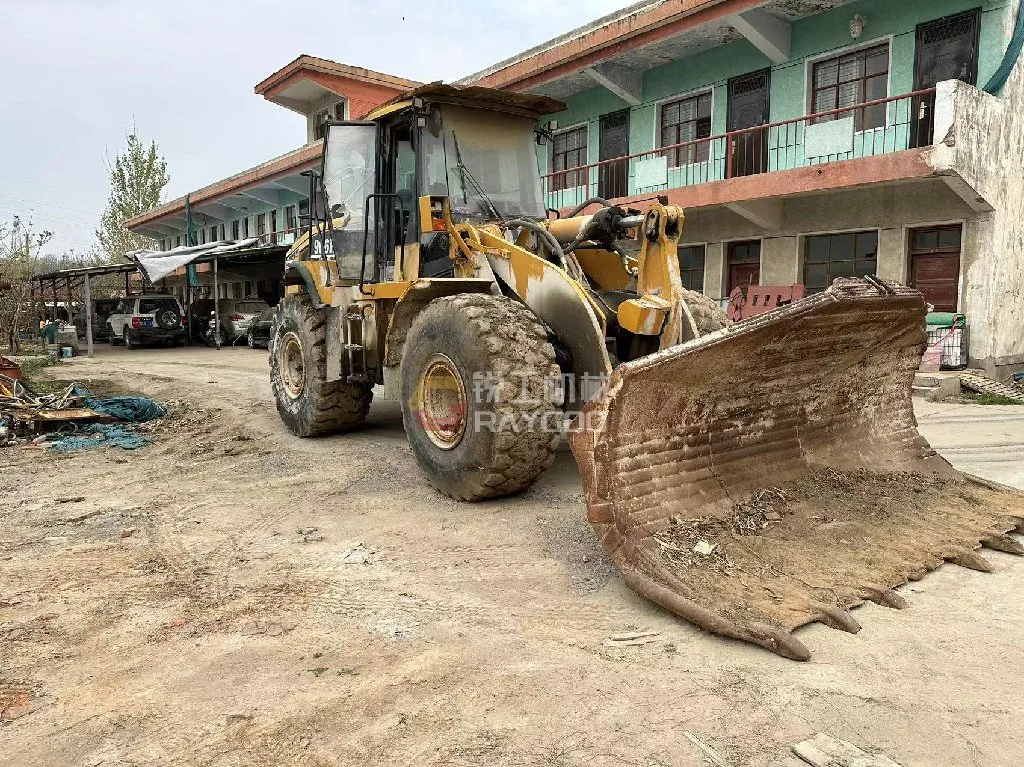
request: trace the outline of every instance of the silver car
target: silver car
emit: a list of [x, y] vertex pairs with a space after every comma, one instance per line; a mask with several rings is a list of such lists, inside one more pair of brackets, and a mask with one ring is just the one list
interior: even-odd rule
[[247, 337], [249, 328], [256, 318], [270, 306], [264, 301], [256, 298], [249, 298], [245, 299], [220, 299], [219, 304], [219, 317], [223, 341], [229, 344], [234, 343], [237, 339]]

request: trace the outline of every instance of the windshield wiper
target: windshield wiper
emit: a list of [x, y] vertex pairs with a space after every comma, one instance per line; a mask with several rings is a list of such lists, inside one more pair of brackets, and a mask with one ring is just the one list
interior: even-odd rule
[[504, 219], [481, 185], [475, 178], [463, 161], [457, 137], [453, 129], [452, 134], [457, 161], [457, 168], [459, 169], [462, 180], [464, 203], [468, 203], [468, 198], [466, 194], [466, 178], [470, 181], [476, 194], [478, 194], [482, 201], [486, 206], [487, 212], [496, 218], [499, 222], [503, 222]]

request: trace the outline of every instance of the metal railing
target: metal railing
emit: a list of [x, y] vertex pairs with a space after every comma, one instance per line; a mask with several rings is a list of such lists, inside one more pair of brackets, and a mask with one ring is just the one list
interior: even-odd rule
[[611, 199], [730, 179], [884, 154], [931, 145], [934, 128], [935, 89], [933, 88], [681, 143], [542, 175], [542, 186], [547, 208], [562, 208], [576, 205], [593, 196]]

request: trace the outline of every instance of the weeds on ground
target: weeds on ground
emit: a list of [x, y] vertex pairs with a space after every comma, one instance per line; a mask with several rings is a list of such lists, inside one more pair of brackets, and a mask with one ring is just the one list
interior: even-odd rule
[[1024, 403], [1004, 396], [986, 393], [964, 392], [960, 395], [952, 399], [956, 402], [963, 404], [990, 405], [1013, 405], [1022, 406]]
[[23, 379], [26, 386], [40, 393], [47, 393], [47, 382], [42, 376], [42, 370], [59, 364], [59, 360], [54, 354], [46, 353], [31, 357], [19, 358], [18, 364], [21, 369]]

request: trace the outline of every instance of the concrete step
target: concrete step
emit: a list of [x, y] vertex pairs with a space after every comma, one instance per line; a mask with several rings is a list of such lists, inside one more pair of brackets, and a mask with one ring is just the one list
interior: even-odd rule
[[940, 377], [932, 374], [922, 373], [915, 373], [914, 384], [916, 386], [932, 388], [940, 385]]
[[912, 387], [912, 396], [915, 397], [927, 398], [928, 395], [939, 391], [939, 386], [919, 386], [915, 384]]

